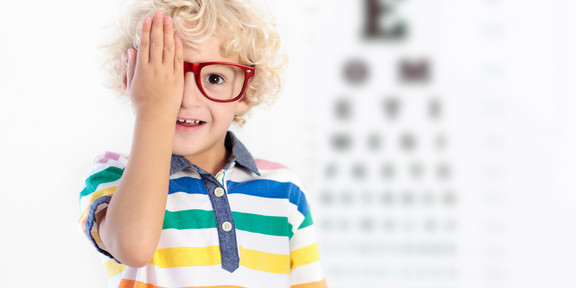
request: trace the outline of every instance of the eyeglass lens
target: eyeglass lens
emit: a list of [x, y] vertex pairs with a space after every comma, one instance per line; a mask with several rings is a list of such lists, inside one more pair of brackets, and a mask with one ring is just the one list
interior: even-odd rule
[[200, 74], [200, 84], [207, 95], [212, 98], [222, 100], [228, 100], [239, 96], [242, 91], [245, 78], [245, 73], [243, 69], [232, 65], [220, 64], [213, 64], [202, 67]]

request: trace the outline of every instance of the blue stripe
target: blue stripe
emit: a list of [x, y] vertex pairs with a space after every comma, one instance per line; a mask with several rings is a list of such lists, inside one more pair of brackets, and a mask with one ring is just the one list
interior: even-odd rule
[[[305, 195], [298, 186], [290, 182], [279, 182], [271, 180], [261, 179], [242, 182], [227, 181], [228, 193], [231, 194], [241, 194], [266, 198], [277, 199], [289, 199], [289, 202], [298, 207], [298, 211], [303, 215], [307, 215], [309, 211], [308, 203]], [[207, 195], [205, 187], [201, 179], [189, 177], [183, 177], [175, 179], [170, 179], [169, 194], [180, 192], [191, 194], [198, 194]]]
[[89, 208], [89, 213], [87, 218], [84, 232], [99, 252], [113, 259], [117, 262], [120, 263], [117, 259], [112, 256], [109, 252], [100, 248], [91, 234], [91, 230], [96, 223], [96, 214], [95, 214], [97, 207], [103, 204], [109, 204], [111, 200], [112, 196], [103, 196], [93, 201], [93, 202]]
[[179, 178], [170, 180], [169, 189], [169, 194], [171, 194], [179, 192], [183, 192], [189, 194], [200, 194], [207, 195], [206, 189], [202, 180], [197, 178], [187, 177], [183, 177]]
[[298, 207], [298, 211], [304, 215], [307, 215], [309, 211], [309, 207], [304, 193], [298, 186], [290, 182], [279, 182], [271, 180], [260, 179], [244, 182], [227, 181], [228, 193], [231, 194], [243, 194], [253, 196], [276, 199], [289, 199], [289, 202]]

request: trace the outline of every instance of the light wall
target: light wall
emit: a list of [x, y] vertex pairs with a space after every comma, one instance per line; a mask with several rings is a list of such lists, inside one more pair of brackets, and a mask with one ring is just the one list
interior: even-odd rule
[[[233, 128], [255, 156], [281, 162], [299, 172], [308, 188], [320, 240], [321, 252], [330, 287], [449, 287], [564, 288], [576, 286], [576, 233], [571, 229], [576, 207], [576, 152], [576, 52], [576, 23], [568, 11], [576, 11], [574, 1], [464, 0], [374, 1], [378, 7], [388, 4], [395, 8], [393, 14], [380, 14], [380, 31], [402, 24], [406, 30], [401, 37], [361, 36], [366, 26], [365, 0], [262, 1], [277, 20], [283, 39], [283, 50], [291, 59], [285, 75], [285, 84], [277, 102], [268, 110], [257, 109], [243, 128]], [[129, 153], [133, 120], [129, 104], [113, 97], [101, 84], [97, 47], [105, 36], [101, 26], [116, 18], [117, 1], [90, 1], [1, 1], [0, 6], [0, 87], [1, 177], [4, 194], [0, 211], [0, 247], [0, 287], [105, 287], [104, 273], [95, 252], [76, 227], [80, 182], [95, 155], [108, 150]], [[400, 68], [403, 61], [424, 65], [426, 74], [407, 78]]]

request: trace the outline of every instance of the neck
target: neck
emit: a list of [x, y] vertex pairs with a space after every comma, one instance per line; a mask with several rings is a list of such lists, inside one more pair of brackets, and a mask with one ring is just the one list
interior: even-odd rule
[[220, 153], [204, 153], [200, 155], [193, 155], [185, 156], [185, 158], [195, 165], [207, 172], [215, 176], [219, 171], [223, 169], [227, 162], [230, 156], [230, 151], [229, 151], [223, 147], [223, 151]]

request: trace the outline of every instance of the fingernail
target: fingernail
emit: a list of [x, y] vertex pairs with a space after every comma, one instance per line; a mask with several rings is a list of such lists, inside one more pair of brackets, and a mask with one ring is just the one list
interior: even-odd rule
[[154, 17], [159, 18], [163, 16], [163, 12], [159, 10], [157, 10], [156, 12], [155, 10]]

